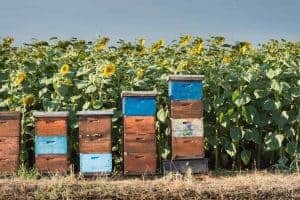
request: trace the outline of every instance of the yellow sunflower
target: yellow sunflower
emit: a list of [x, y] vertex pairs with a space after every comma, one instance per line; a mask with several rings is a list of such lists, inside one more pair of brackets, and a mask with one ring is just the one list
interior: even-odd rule
[[198, 42], [190, 49], [189, 53], [192, 55], [199, 55], [202, 51], [204, 47], [204, 42]]
[[17, 76], [15, 81], [15, 85], [17, 86], [21, 85], [26, 78], [26, 73], [24, 72], [19, 72]]
[[180, 47], [184, 47], [190, 42], [191, 38], [191, 36], [190, 35], [186, 35], [186, 36], [180, 38], [179, 45], [180, 43]]
[[8, 38], [4, 38], [3, 41], [3, 46], [6, 48], [10, 47], [14, 40], [12, 37], [6, 37]]
[[239, 50], [241, 54], [245, 55], [247, 52], [248, 51], [251, 49], [251, 43], [247, 42], [240, 42], [239, 45]]
[[141, 47], [144, 47], [145, 45], [145, 39], [143, 38], [139, 40], [139, 43]]
[[227, 64], [231, 62], [233, 59], [233, 57], [231, 56], [224, 56], [223, 58], [223, 62]]
[[64, 76], [65, 75], [69, 72], [70, 68], [71, 67], [67, 64], [66, 64], [62, 65], [62, 67], [60, 69], [60, 74]]
[[138, 79], [142, 79], [144, 76], [144, 70], [142, 69], [138, 69], [136, 73], [136, 74], [138, 78]]
[[152, 45], [151, 51], [154, 53], [156, 52], [165, 45], [165, 41], [161, 39], [160, 40]]
[[98, 43], [96, 43], [95, 47], [96, 51], [100, 51], [104, 49], [106, 47], [110, 40], [108, 37], [106, 37], [102, 38]]
[[113, 75], [114, 73], [115, 75], [116, 68], [115, 64], [108, 64], [104, 67], [103, 72], [104, 77], [108, 77]]
[[24, 97], [23, 96], [22, 102], [25, 106], [29, 106], [33, 104], [34, 104], [35, 99], [34, 95], [30, 94], [28, 95]]

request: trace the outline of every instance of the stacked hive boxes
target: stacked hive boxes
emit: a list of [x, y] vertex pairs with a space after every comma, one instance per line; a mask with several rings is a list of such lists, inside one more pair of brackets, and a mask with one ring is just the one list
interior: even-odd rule
[[112, 173], [112, 155], [111, 148], [112, 144], [111, 139], [111, 134], [112, 120], [113, 110], [103, 110], [101, 111], [82, 111], [77, 113], [79, 116], [79, 133], [80, 155], [80, 172], [83, 174], [108, 173]]
[[0, 112], [0, 172], [3, 173], [15, 173], [18, 169], [19, 162], [20, 130], [20, 113], [18, 112]]
[[68, 112], [34, 112], [33, 114], [35, 118], [35, 130], [36, 134], [35, 139], [35, 144], [36, 166], [37, 170], [42, 173], [66, 173], [68, 169], [67, 148], [67, 124]]
[[[169, 92], [171, 120], [172, 140], [172, 160], [177, 161], [177, 167], [181, 168], [184, 172], [191, 165], [195, 165], [196, 167], [193, 172], [199, 172], [199, 167], [197, 170], [197, 162], [201, 164], [205, 153], [204, 144], [203, 121], [203, 105], [202, 101], [203, 91], [202, 81], [204, 77], [200, 75], [170, 75], [169, 78]], [[180, 160], [186, 160], [181, 162]]]
[[155, 173], [156, 171], [157, 160], [156, 159], [156, 130], [155, 126], [156, 102], [156, 94], [153, 92], [148, 92], [145, 91], [141, 92], [122, 92], [124, 123], [124, 134], [123, 138], [124, 144], [124, 174], [134, 174]]

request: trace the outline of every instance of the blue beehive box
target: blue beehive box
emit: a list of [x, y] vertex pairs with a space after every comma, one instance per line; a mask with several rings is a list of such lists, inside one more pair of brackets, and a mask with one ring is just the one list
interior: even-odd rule
[[204, 76], [198, 75], [170, 75], [169, 78], [169, 99], [172, 101], [191, 101], [189, 100], [201, 101], [203, 97], [203, 86], [202, 82], [204, 78]]
[[111, 173], [112, 171], [112, 154], [110, 153], [93, 153], [85, 154], [81, 153], [80, 156], [80, 172], [83, 173], [100, 173], [98, 172], [105, 173]]

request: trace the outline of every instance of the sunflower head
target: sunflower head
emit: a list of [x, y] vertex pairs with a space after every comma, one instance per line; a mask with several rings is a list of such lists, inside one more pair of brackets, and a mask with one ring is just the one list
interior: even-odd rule
[[22, 101], [23, 105], [28, 106], [32, 105], [33, 104], [34, 104], [35, 99], [34, 95], [30, 94], [28, 95], [24, 97], [23, 97]]
[[189, 51], [190, 54], [193, 55], [199, 55], [202, 51], [204, 47], [204, 41], [201, 39], [200, 39], [196, 41], [195, 42]]
[[153, 44], [152, 45], [151, 51], [154, 53], [156, 52], [165, 45], [165, 41], [161, 39], [159, 41]]
[[71, 67], [67, 64], [65, 64], [61, 66], [60, 70], [60, 74], [64, 76], [65, 75], [69, 72], [70, 68]]
[[219, 46], [224, 44], [225, 40], [226, 39], [222, 36], [217, 36], [219, 37], [214, 37], [213, 42], [215, 45]]
[[15, 85], [17, 86], [21, 85], [26, 78], [26, 73], [24, 72], [19, 72], [15, 80]]
[[238, 43], [237, 47], [239, 51], [242, 55], [245, 55], [247, 52], [248, 51], [251, 49], [251, 43], [247, 42], [241, 42], [239, 43]]
[[111, 75], [115, 74], [116, 69], [115, 64], [106, 64], [108, 65], [104, 66], [103, 72], [103, 76], [106, 77], [113, 76]]
[[233, 59], [233, 57], [231, 56], [224, 56], [223, 58], [223, 62], [226, 64], [230, 63]]
[[184, 47], [190, 42], [191, 38], [191, 36], [190, 35], [186, 35], [186, 36], [181, 37], [179, 42], [180, 46], [180, 47]]
[[136, 73], [136, 75], [138, 79], [142, 79], [144, 76], [144, 70], [142, 69], [138, 69]]
[[110, 40], [108, 37], [103, 37], [100, 41], [96, 43], [95, 48], [96, 51], [101, 51], [106, 47]]
[[3, 39], [3, 46], [6, 48], [10, 47], [14, 40], [12, 37], [7, 37]]

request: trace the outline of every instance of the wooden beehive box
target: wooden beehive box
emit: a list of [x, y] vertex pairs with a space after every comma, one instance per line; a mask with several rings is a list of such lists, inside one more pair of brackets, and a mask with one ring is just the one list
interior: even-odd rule
[[19, 165], [20, 140], [20, 116], [21, 116], [20, 112], [0, 112], [0, 173], [9, 174], [17, 172]]
[[155, 125], [156, 121], [155, 114], [156, 116], [156, 93], [148, 91], [137, 91], [135, 92], [123, 92], [122, 95], [124, 122], [123, 138], [124, 146], [124, 152], [123, 156], [124, 164], [124, 174], [131, 174], [135, 175], [142, 174], [155, 174], [157, 166], [156, 137], [156, 129]]
[[110, 173], [112, 172], [112, 150], [111, 152], [112, 144], [111, 136], [112, 124], [112, 116], [115, 112], [112, 110], [103, 110], [99, 111], [81, 111], [76, 113], [79, 117], [79, 134], [80, 156], [80, 173], [85, 174]]
[[68, 160], [67, 135], [67, 131], [68, 123], [67, 123], [69, 112], [33, 112], [33, 116], [35, 117], [35, 161], [37, 170], [42, 173], [67, 173], [68, 169]]
[[171, 119], [172, 141], [172, 159], [188, 159], [203, 158], [205, 155], [204, 142], [203, 119], [203, 105], [202, 101], [203, 93], [203, 88], [202, 81], [204, 77], [200, 75], [170, 75], [169, 78], [169, 91], [170, 107]]

